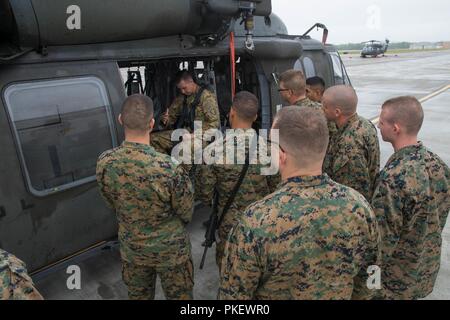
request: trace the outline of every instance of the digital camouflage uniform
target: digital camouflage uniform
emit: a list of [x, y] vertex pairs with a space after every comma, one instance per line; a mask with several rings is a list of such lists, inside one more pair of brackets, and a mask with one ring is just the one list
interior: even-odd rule
[[[279, 174], [267, 176], [261, 174], [261, 170], [262, 166], [259, 161], [258, 153], [256, 153], [254, 158], [258, 160], [258, 164], [251, 164], [229, 210], [225, 216], [218, 231], [218, 237], [216, 245], [216, 261], [219, 267], [223, 254], [225, 244], [230, 230], [237, 222], [239, 216], [242, 215], [246, 207], [252, 203], [257, 201], [274, 191], [281, 180]], [[221, 215], [226, 204], [239, 178], [244, 166], [243, 164], [216, 164], [201, 166], [200, 174], [201, 188], [199, 188], [199, 198], [206, 206], [211, 204], [215, 188], [219, 194], [218, 214]], [[242, 129], [242, 134], [237, 135], [237, 140], [231, 135], [224, 137], [223, 144], [215, 143], [211, 144], [205, 151], [211, 153], [213, 149], [221, 150], [225, 155], [235, 153], [236, 155], [239, 144], [245, 145], [246, 135]], [[257, 137], [255, 131], [252, 129], [245, 131], [248, 137], [252, 136]], [[270, 155], [270, 146], [260, 140], [259, 143], [265, 145], [268, 152], [258, 149]], [[244, 163], [245, 155], [242, 153], [240, 163]], [[246, 155], [249, 151], [248, 144], [246, 144]]]
[[219, 292], [219, 299], [249, 299], [264, 300], [279, 299], [283, 300], [298, 299], [366, 299], [372, 296], [366, 285], [368, 267], [377, 263], [379, 258], [378, 242], [379, 238], [378, 227], [373, 213], [368, 202], [356, 191], [334, 182], [326, 175], [311, 177], [298, 177], [289, 179], [281, 184], [277, 191], [248, 207], [243, 216], [232, 230], [225, 252], [222, 267], [222, 274]]
[[174, 164], [169, 156], [158, 153], [148, 145], [124, 142], [121, 146], [102, 154], [99, 158], [97, 166], [97, 179], [102, 196], [111, 207], [115, 209], [119, 224], [119, 236], [121, 255], [123, 262], [123, 278], [128, 287], [130, 299], [154, 299], [156, 275], [160, 276], [163, 288], [167, 299], [192, 299], [193, 273], [190, 241], [184, 226], [191, 221], [193, 209], [193, 192], [191, 183], [187, 175], [181, 167]]
[[317, 110], [322, 110], [322, 106], [320, 103], [313, 101], [306, 97], [306, 98], [303, 99], [296, 102], [295, 105], [301, 107], [310, 107]]
[[[220, 112], [215, 94], [205, 88], [202, 94], [198, 104], [195, 110], [195, 114], [194, 121], [201, 121], [203, 132], [205, 132], [210, 129], [220, 129]], [[170, 130], [158, 132], [152, 134], [152, 146], [158, 151], [164, 153], [169, 154], [174, 144], [171, 140], [171, 136], [177, 122], [177, 121], [181, 114], [183, 109], [185, 96], [181, 95], [177, 97], [169, 108], [169, 119], [166, 128]], [[190, 96], [188, 96], [186, 102], [188, 107], [190, 108], [194, 102], [196, 97], [195, 93]], [[191, 128], [184, 128], [187, 129], [192, 132]]]
[[445, 225], [450, 208], [450, 172], [448, 167], [442, 160], [420, 144], [406, 147], [398, 151], [391, 157], [379, 176], [372, 203], [376, 215], [378, 220], [382, 237], [382, 282], [383, 291], [382, 299], [414, 299], [423, 298], [432, 292], [440, 266], [442, 240], [441, 235]]
[[331, 135], [330, 142], [324, 163], [324, 170], [334, 181], [352, 188], [364, 195], [369, 202], [372, 197], [375, 181], [380, 169], [380, 150], [377, 132], [376, 128], [370, 121], [355, 114], [351, 117], [346, 125], [338, 130], [335, 134]]
[[33, 282], [27, 272], [25, 263], [14, 256], [0, 249], [0, 300], [42, 300], [43, 298], [34, 286]]

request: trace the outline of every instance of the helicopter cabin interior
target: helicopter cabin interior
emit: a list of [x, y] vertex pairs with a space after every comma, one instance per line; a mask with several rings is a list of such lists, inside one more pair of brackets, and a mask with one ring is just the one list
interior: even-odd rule
[[[232, 102], [231, 76], [230, 60], [230, 56], [216, 56], [212, 57], [198, 57], [187, 59], [174, 59], [143, 62], [118, 62], [127, 95], [139, 93], [151, 97], [154, 103], [155, 117], [156, 124], [159, 124], [161, 115], [165, 112], [179, 93], [174, 82], [174, 78], [177, 72], [181, 70], [189, 70], [195, 75], [196, 81], [199, 85], [213, 92], [217, 98], [221, 119], [221, 126], [224, 128], [228, 126], [228, 115]], [[256, 68], [250, 57], [238, 56], [236, 59], [236, 92], [245, 90], [253, 93], [261, 100], [260, 85]], [[261, 109], [258, 120], [255, 124], [255, 129], [261, 128]], [[156, 126], [155, 131], [162, 129], [161, 126]]]
[[[232, 102], [232, 75], [229, 55], [207, 56], [205, 57], [182, 58], [141, 62], [132, 62], [126, 61], [118, 63], [127, 96], [138, 93], [151, 97], [154, 103], [156, 127], [155, 131], [162, 129], [159, 119], [171, 104], [178, 94], [174, 80], [176, 73], [181, 70], [189, 70], [195, 75], [197, 84], [211, 91], [216, 95], [219, 107], [222, 129], [228, 126], [228, 115]], [[249, 91], [257, 96], [261, 104], [258, 118], [254, 125], [255, 130], [270, 127], [273, 116], [283, 103], [280, 99], [277, 90], [279, 74], [285, 70], [277, 68], [275, 63], [272, 67], [273, 72], [268, 76], [264, 69], [264, 61], [261, 62], [249, 55], [244, 54], [236, 56], [235, 84], [235, 91]], [[304, 73], [306, 78], [320, 76], [325, 80], [327, 87], [340, 84], [351, 84], [343, 64], [337, 52], [330, 51], [326, 53], [322, 50], [309, 50], [303, 52], [303, 55], [296, 60], [293, 69], [300, 70]], [[262, 91], [262, 86], [266, 91]]]

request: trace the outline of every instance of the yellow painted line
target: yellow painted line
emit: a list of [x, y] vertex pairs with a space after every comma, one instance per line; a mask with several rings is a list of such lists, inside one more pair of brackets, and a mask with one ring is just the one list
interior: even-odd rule
[[[448, 85], [444, 87], [424, 97], [419, 100], [422, 104], [423, 103], [443, 93], [448, 90], [450, 90], [450, 85]], [[377, 125], [380, 119], [379, 116], [372, 119], [371, 118], [371, 122], [376, 125]]]
[[32, 272], [30, 272], [30, 276], [34, 276], [35, 275], [59, 264], [61, 264], [75, 257], [87, 252], [91, 250], [102, 246], [108, 243], [107, 241], [102, 241], [85, 249], [79, 251], [71, 255], [51, 264], [43, 267]]

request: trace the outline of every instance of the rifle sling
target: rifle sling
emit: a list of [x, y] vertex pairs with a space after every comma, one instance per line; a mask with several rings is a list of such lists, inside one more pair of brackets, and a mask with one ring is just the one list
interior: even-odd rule
[[248, 155], [247, 153], [246, 161], [243, 168], [241, 172], [238, 180], [224, 207], [224, 208], [217, 224], [217, 229], [219, 229], [224, 218], [231, 206], [234, 201], [238, 191], [241, 186], [249, 167], [249, 162]]

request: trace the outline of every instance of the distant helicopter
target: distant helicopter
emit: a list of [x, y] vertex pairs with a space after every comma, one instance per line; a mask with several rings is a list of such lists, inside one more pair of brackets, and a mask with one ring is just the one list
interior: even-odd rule
[[384, 44], [380, 41], [375, 40], [371, 40], [365, 43], [365, 45], [361, 52], [361, 56], [362, 58], [366, 58], [368, 56], [375, 58], [380, 55], [384, 55], [387, 51], [389, 46], [390, 40], [386, 39]]
[[222, 120], [226, 119], [231, 103], [232, 93], [241, 90], [251, 91], [260, 98], [259, 128], [269, 129], [281, 100], [278, 90], [278, 74], [290, 68], [302, 70], [307, 77], [319, 76], [325, 80], [327, 87], [339, 84], [351, 84], [336, 47], [326, 43], [328, 31], [322, 23], [314, 26], [324, 29], [322, 42], [311, 38], [308, 34], [314, 27], [302, 35], [289, 35], [284, 22], [273, 13], [271, 0], [236, 1], [232, 0], [126, 0], [109, 0], [106, 7], [102, 1], [80, 0], [0, 0], [0, 143], [2, 150], [0, 156], [0, 247], [23, 259], [33, 275], [48, 271], [72, 257], [94, 250], [117, 236], [117, 225], [114, 212], [107, 208], [97, 189], [95, 170], [97, 158], [103, 151], [118, 146], [123, 139], [123, 131], [116, 121], [123, 101], [128, 94], [143, 93], [154, 100], [156, 123], [177, 94], [173, 76], [181, 69], [193, 71], [202, 84], [211, 88], [217, 96]]

